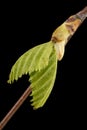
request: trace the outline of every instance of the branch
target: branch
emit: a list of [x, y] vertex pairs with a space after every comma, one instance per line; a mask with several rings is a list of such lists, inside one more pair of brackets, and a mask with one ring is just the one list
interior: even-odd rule
[[[65, 21], [64, 24], [63, 24], [59, 27], [57, 28], [55, 32], [54, 31], [52, 37], [51, 41], [54, 43], [58, 43], [55, 45], [58, 45], [59, 48], [60, 43], [59, 45], [60, 41], [65, 41], [63, 42], [65, 43], [61, 42], [66, 45], [66, 42], [68, 42], [68, 38], [71, 38], [72, 34], [74, 34], [74, 33], [79, 26], [87, 17], [87, 5], [86, 7], [76, 14], [68, 19], [68, 20]], [[4, 118], [0, 123], [0, 130], [2, 130], [4, 127], [15, 113], [23, 103], [30, 94], [31, 92], [31, 87], [28, 87], [26, 91], [24, 93], [12, 108], [7, 114]], [[27, 67], [29, 70], [29, 66], [30, 65], [31, 68], [34, 68], [32, 69], [30, 69], [30, 72], [32, 72], [32, 70], [38, 70], [38, 69], [40, 70], [41, 68], [35, 68], [35, 66], [37, 62], [39, 60], [36, 60], [36, 63], [33, 65], [33, 64], [29, 64], [29, 65], [25, 67]], [[16, 77], [17, 75], [15, 75], [14, 78], [13, 80], [13, 76], [11, 80], [10, 78], [10, 82], [9, 80], [10, 84], [12, 79], [12, 81], [15, 79], [17, 80], [18, 77]], [[18, 75], [20, 78], [22, 74], [23, 74], [27, 71], [24, 72], [24, 70], [22, 67], [21, 71], [22, 69], [21, 75]], [[14, 69], [18, 67], [21, 67], [19, 66], [23, 63], [21, 62], [22, 63], [18, 66], [17, 67], [18, 63], [17, 61], [17, 64], [15, 68], [12, 69]], [[41, 66], [43, 69], [42, 64], [43, 62], [39, 62], [41, 63], [37, 66]], [[11, 73], [13, 74], [10, 76], [11, 79], [11, 77], [15, 73]], [[61, 31], [61, 29], [62, 27], [62, 30], [65, 29], [64, 31]], [[57, 52], [60, 54], [63, 54], [61, 53]], [[58, 47], [57, 50], [59, 51]], [[48, 53], [49, 55], [48, 56], [51, 54], [49, 53]], [[31, 65], [32, 65], [34, 66], [32, 67], [31, 66]], [[15, 69], [13, 72], [16, 71]], [[38, 51], [37, 49], [36, 53]], [[48, 49], [47, 51], [49, 52]], [[41, 61], [41, 57], [40, 60]], [[35, 59], [33, 60], [35, 61]], [[63, 39], [64, 38], [66, 39]], [[30, 51], [29, 52], [30, 54]], [[45, 56], [45, 53], [44, 54]]]
[[87, 5], [86, 7], [81, 10], [81, 11], [76, 14], [77, 17], [81, 19], [82, 23], [87, 17]]
[[30, 85], [23, 94], [16, 103], [7, 114], [0, 123], [0, 130], [2, 130], [11, 118], [20, 107], [30, 94], [31, 92], [31, 90]]

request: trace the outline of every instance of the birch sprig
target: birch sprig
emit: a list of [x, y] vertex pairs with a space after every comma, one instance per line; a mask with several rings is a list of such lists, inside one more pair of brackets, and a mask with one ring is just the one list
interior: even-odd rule
[[29, 95], [33, 98], [31, 100], [30, 102], [34, 109], [37, 109], [43, 106], [46, 102], [53, 88], [56, 77], [56, 74], [58, 66], [57, 67], [58, 61], [62, 60], [63, 56], [64, 56], [65, 48], [66, 45], [78, 28], [83, 22], [87, 17], [87, 6], [79, 12], [74, 15], [70, 16], [67, 20], [56, 29], [53, 33], [50, 41], [47, 42], [37, 46], [31, 49], [26, 52], [20, 57], [18, 59], [14, 64], [9, 75], [8, 83], [10, 83], [10, 84], [22, 77], [22, 75], [27, 74], [31, 75], [29, 79], [30, 85], [16, 103], [7, 114], [0, 123], [0, 130], [2, 130], [7, 123], [11, 118], [13, 115], [19, 108]]
[[31, 49], [26, 52], [20, 57], [19, 58], [13, 66], [10, 73], [8, 83], [12, 83], [16, 80], [17, 82], [18, 78], [21, 78], [23, 74], [28, 74], [30, 75], [30, 79], [29, 80], [31, 84], [30, 87], [32, 92], [30, 96], [32, 96], [31, 104], [35, 110], [36, 109], [39, 108], [43, 106], [47, 100], [52, 90], [56, 78], [57, 66], [58, 61], [62, 60], [63, 56], [64, 56], [65, 48], [66, 45], [70, 39], [87, 16], [87, 5], [83, 10], [79, 12], [74, 15], [70, 16], [67, 20], [56, 29], [53, 33], [50, 41], [37, 46]]

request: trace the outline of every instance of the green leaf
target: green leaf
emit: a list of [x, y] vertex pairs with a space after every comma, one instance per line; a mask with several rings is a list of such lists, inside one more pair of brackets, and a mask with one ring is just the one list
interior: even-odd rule
[[54, 83], [56, 75], [57, 67], [57, 57], [56, 52], [53, 48], [53, 51], [49, 59], [49, 63], [47, 67], [46, 67], [40, 71], [34, 72], [30, 74], [30, 79], [29, 79], [31, 83], [31, 86], [30, 86], [32, 90], [32, 92], [30, 96], [32, 96], [31, 103], [32, 101], [31, 105], [32, 105], [34, 109], [36, 109], [43, 106], [47, 100], [49, 96], [54, 85]]
[[47, 66], [49, 62], [49, 58], [51, 54], [53, 49], [53, 45], [52, 41], [45, 43], [37, 46], [31, 49], [26, 52], [20, 57], [19, 58], [13, 66], [10, 73], [8, 83], [12, 83], [14, 80], [18, 80], [18, 77], [19, 79], [22, 75], [30, 73], [28, 74], [30, 74], [34, 71], [38, 71], [39, 69], [39, 71]]

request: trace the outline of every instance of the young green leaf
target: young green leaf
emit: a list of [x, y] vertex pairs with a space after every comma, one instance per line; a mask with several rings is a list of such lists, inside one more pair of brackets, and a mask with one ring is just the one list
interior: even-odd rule
[[49, 62], [48, 66], [43, 69], [40, 71], [34, 71], [34, 72], [30, 74], [30, 78], [31, 86], [30, 86], [32, 91], [31, 95], [32, 97], [32, 101], [31, 99], [32, 104], [31, 104], [35, 110], [36, 109], [42, 107], [45, 103], [49, 96], [54, 85], [55, 80], [56, 76], [57, 66], [57, 57], [56, 52], [53, 48], [53, 51], [50, 57], [49, 58]]
[[28, 74], [30, 74], [34, 71], [39, 71], [47, 66], [49, 62], [49, 58], [51, 54], [53, 49], [53, 45], [52, 41], [45, 43], [37, 46], [31, 49], [26, 52], [20, 57], [19, 58], [13, 66], [10, 73], [8, 83], [12, 83], [14, 80], [18, 80], [18, 77], [19, 79], [22, 75], [30, 73]]

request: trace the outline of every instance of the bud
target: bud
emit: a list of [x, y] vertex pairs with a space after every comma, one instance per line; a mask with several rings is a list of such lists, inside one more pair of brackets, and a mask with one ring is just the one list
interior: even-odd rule
[[65, 49], [65, 46], [70, 39], [73, 35], [84, 20], [86, 19], [87, 15], [87, 5], [84, 9], [74, 15], [71, 16], [62, 24], [53, 32], [52, 37], [51, 39], [54, 44], [58, 57], [58, 60], [61, 60], [63, 58]]

